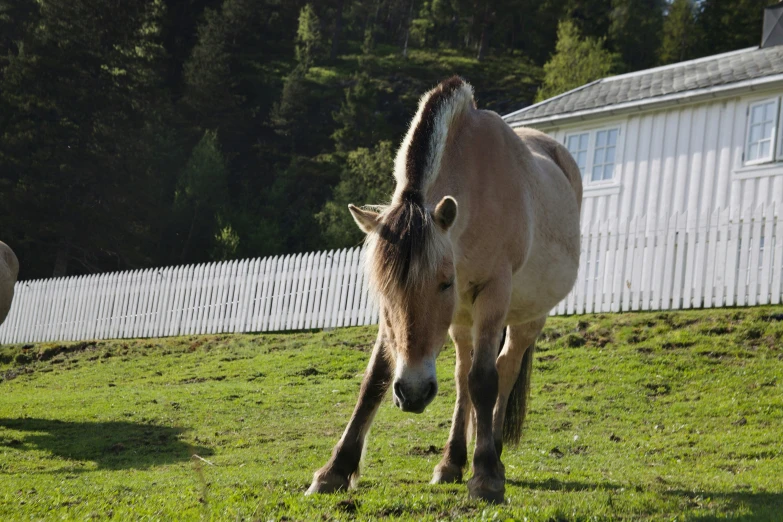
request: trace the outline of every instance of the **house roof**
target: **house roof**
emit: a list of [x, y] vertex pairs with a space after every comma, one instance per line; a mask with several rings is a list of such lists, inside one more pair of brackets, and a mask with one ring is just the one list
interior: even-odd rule
[[773, 78], [783, 74], [783, 45], [765, 48], [755, 47], [612, 77], [604, 78], [504, 116], [504, 120], [512, 126], [552, 121], [653, 103], [685, 98], [702, 93], [708, 90], [740, 88], [744, 85], [763, 79], [775, 80], [783, 78]]

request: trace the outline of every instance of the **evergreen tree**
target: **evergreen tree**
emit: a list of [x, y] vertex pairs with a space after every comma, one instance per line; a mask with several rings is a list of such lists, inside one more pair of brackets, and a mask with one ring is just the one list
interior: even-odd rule
[[338, 152], [346, 152], [361, 147], [369, 147], [381, 139], [387, 137], [388, 133], [383, 116], [377, 105], [379, 86], [365, 73], [361, 73], [355, 76], [355, 83], [345, 89], [345, 97], [338, 111], [332, 113], [337, 129], [330, 135]]
[[308, 130], [305, 124], [307, 109], [308, 89], [306, 84], [304, 67], [300, 65], [293, 69], [285, 79], [279, 101], [274, 105], [270, 114], [270, 121], [276, 133], [289, 139], [290, 151], [295, 152], [303, 137], [307, 134]]
[[218, 231], [214, 237], [214, 246], [212, 252], [212, 259], [218, 261], [224, 261], [235, 257], [240, 243], [239, 236], [230, 224], [224, 224], [223, 220], [219, 215], [218, 220]]
[[609, 29], [609, 40], [610, 48], [615, 52], [619, 53], [627, 70], [634, 71], [651, 67], [657, 63], [658, 59], [657, 52], [660, 46], [664, 12], [665, 0], [612, 0], [611, 23]]
[[160, 72], [163, 55], [159, 39], [159, 22], [163, 12], [160, 4], [154, 0], [130, 0], [116, 6], [79, 0], [52, 0], [39, 4], [38, 22], [25, 31], [3, 72], [0, 89], [4, 113], [0, 127], [0, 167], [9, 199], [0, 216], [0, 229], [17, 240], [20, 256], [28, 260], [29, 273], [63, 275], [76, 271], [93, 271], [102, 266], [135, 266], [148, 262], [150, 231], [161, 203], [155, 200], [159, 179], [150, 172], [145, 161], [153, 155], [150, 124], [157, 110], [165, 105]]
[[593, 81], [610, 75], [616, 57], [604, 48], [604, 39], [582, 38], [574, 23], [569, 20], [559, 23], [556, 51], [552, 57], [544, 66], [545, 75], [543, 83], [537, 94], [537, 101], [543, 100]]
[[293, 156], [287, 168], [277, 173], [275, 182], [269, 190], [266, 200], [266, 210], [263, 219], [273, 221], [281, 232], [282, 248], [285, 252], [299, 252], [323, 248], [323, 233], [315, 216], [328, 199], [332, 188], [339, 179], [338, 165], [334, 157], [325, 155], [314, 157]]
[[357, 244], [363, 239], [363, 234], [356, 226], [347, 208], [349, 202], [360, 206], [367, 204], [372, 205], [385, 204], [390, 200], [394, 189], [393, 169], [395, 151], [391, 141], [382, 141], [372, 149], [360, 148], [348, 154], [346, 169], [342, 173], [339, 183], [335, 187], [331, 198], [316, 216], [317, 221], [321, 227], [328, 247], [334, 248]]
[[693, 0], [674, 0], [670, 6], [663, 27], [663, 34], [661, 46], [659, 53], [659, 60], [662, 65], [686, 60], [694, 56], [695, 46], [699, 39], [697, 34], [697, 30]]
[[296, 57], [298, 62], [306, 69], [312, 66], [319, 57], [322, 51], [323, 44], [320, 29], [320, 23], [314, 9], [311, 4], [307, 4], [301, 9], [299, 17], [299, 22], [296, 35]]
[[174, 205], [176, 220], [176, 228], [174, 234], [179, 240], [175, 244], [178, 250], [178, 261], [182, 263], [203, 260], [213, 243], [215, 237], [221, 238], [221, 228], [230, 228], [230, 224], [220, 222], [220, 214], [226, 209], [228, 201], [227, 178], [228, 168], [221, 152], [216, 133], [208, 130], [194, 148], [178, 181]]
[[771, 0], [738, 0], [730, 2], [723, 0], [702, 0], [697, 20], [698, 27], [703, 32], [702, 44], [698, 54], [705, 56], [760, 45], [764, 8], [772, 4]]

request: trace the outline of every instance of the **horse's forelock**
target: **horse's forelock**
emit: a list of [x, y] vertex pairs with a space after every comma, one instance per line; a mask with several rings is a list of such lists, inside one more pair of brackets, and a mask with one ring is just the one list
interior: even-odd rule
[[374, 290], [385, 295], [410, 289], [432, 275], [442, 254], [437, 235], [431, 215], [418, 199], [405, 199], [382, 212], [381, 223], [377, 230], [368, 237], [368, 274]]

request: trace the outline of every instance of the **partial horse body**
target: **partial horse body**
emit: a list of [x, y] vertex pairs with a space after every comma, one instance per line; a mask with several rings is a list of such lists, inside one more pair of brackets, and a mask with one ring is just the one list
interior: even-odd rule
[[19, 267], [17, 257], [8, 245], [0, 241], [0, 324], [2, 324], [10, 311], [14, 293], [14, 286], [17, 280]]
[[[308, 493], [327, 492], [345, 488], [357, 477], [366, 434], [387, 388], [393, 386], [393, 402], [404, 411], [421, 413], [437, 394], [435, 361], [449, 332], [455, 344], [457, 397], [449, 438], [442, 459], [434, 471], [432, 483], [460, 482], [467, 459], [467, 428], [471, 418], [475, 419], [476, 435], [472, 477], [467, 483], [470, 496], [498, 502], [504, 499], [505, 473], [500, 458], [504, 442], [518, 442], [526, 407], [534, 344], [551, 309], [568, 294], [577, 276], [580, 247], [579, 221], [582, 190], [580, 170], [566, 149], [546, 135], [532, 129], [513, 131], [496, 113], [476, 109], [471, 86], [455, 76], [424, 95], [395, 161], [396, 189], [391, 203], [378, 213], [348, 206], [356, 222], [366, 234], [367, 272], [380, 306], [380, 329], [353, 415], [326, 465], [316, 472]], [[503, 346], [499, 349], [504, 327], [507, 333]]]

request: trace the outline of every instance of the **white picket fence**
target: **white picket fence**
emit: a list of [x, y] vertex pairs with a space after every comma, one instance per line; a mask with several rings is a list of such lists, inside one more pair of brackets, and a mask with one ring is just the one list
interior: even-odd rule
[[362, 325], [378, 323], [378, 308], [370, 301], [363, 272], [360, 268], [360, 248], [266, 258], [42, 280], [17, 282], [11, 312], [0, 329], [0, 343], [14, 343], [71, 340], [155, 337], [208, 333], [274, 331]]
[[[360, 265], [361, 249], [356, 248], [276, 257], [65, 278], [18, 282], [11, 312], [0, 330], [0, 344], [68, 340], [153, 337], [208, 333], [273, 331], [377, 324], [378, 308], [368, 296], [367, 283]], [[718, 209], [710, 215], [675, 214], [658, 219], [636, 218], [627, 223], [613, 220], [583, 228], [579, 277], [570, 294], [551, 313], [556, 315], [643, 310], [658, 310], [780, 304], [783, 293], [783, 217], [774, 206], [741, 213]]]
[[582, 229], [582, 238], [579, 277], [571, 293], [552, 311], [553, 315], [646, 310], [659, 310], [780, 304], [783, 291], [783, 218], [774, 205], [768, 208], [761, 206], [741, 213], [727, 209], [717, 209], [710, 215], [697, 216], [692, 213], [674, 214], [657, 219], [637, 218], [622, 223], [614, 219]]

